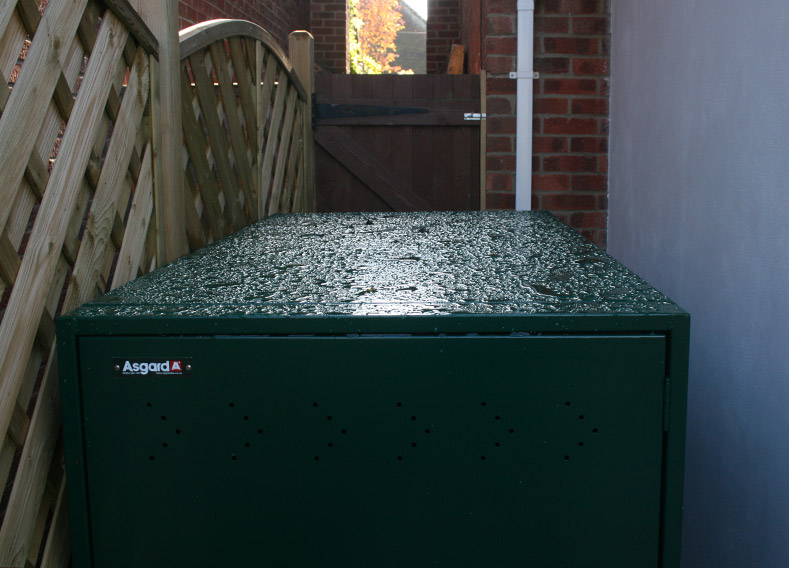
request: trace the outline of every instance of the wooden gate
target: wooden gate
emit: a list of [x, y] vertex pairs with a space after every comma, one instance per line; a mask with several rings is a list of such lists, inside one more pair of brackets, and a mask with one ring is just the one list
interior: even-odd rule
[[[427, 75], [385, 76], [323, 74], [316, 77], [314, 114], [315, 120], [317, 209], [322, 211], [480, 210], [480, 75]], [[465, 116], [476, 112], [477, 117]]]

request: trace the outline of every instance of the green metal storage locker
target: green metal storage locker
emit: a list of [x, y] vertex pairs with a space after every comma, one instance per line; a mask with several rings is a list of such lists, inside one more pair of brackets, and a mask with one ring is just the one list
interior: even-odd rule
[[272, 217], [95, 300], [57, 322], [75, 568], [238, 566], [297, 567], [515, 567], [666, 568], [679, 566], [689, 316], [674, 303], [546, 212], [281, 215]]

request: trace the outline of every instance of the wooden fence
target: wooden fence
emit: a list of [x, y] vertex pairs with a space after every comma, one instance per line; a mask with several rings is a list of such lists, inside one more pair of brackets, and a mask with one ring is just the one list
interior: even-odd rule
[[[217, 20], [193, 26], [181, 32], [181, 107], [186, 151], [184, 155], [186, 231], [191, 248], [196, 248], [274, 212], [311, 210], [314, 197], [311, 191], [312, 149], [309, 136], [311, 128], [311, 100], [282, 50], [265, 30], [249, 22], [234, 20]], [[301, 36], [291, 36], [291, 46], [312, 38]]]
[[100, 294], [158, 266], [163, 236], [157, 229], [157, 206], [164, 191], [182, 191], [187, 240], [193, 249], [269, 213], [312, 208], [308, 97], [282, 53], [266, 33], [247, 24], [213, 24], [185, 33], [183, 46], [184, 174], [182, 188], [163, 188], [158, 149], [160, 127], [158, 41], [126, 0], [1, 0], [0, 5], [0, 83], [9, 87], [0, 89], [0, 436], [0, 567], [68, 566], [70, 552], [53, 318]]

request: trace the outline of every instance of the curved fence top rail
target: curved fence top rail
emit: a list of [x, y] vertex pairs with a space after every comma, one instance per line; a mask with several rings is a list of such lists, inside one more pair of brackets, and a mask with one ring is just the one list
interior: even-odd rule
[[306, 91], [293, 70], [293, 66], [285, 53], [271, 34], [258, 25], [246, 20], [216, 19], [196, 24], [181, 31], [179, 35], [181, 61], [185, 60], [195, 53], [207, 47], [217, 41], [233, 37], [247, 37], [261, 42], [277, 59], [280, 65], [286, 69], [301, 98], [306, 100], [307, 96]]

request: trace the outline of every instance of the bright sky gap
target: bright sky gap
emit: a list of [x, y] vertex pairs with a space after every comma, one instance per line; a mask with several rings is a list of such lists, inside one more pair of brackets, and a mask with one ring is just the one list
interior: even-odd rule
[[428, 13], [427, 4], [427, 0], [401, 0], [401, 2], [407, 4], [422, 16], [426, 21]]

